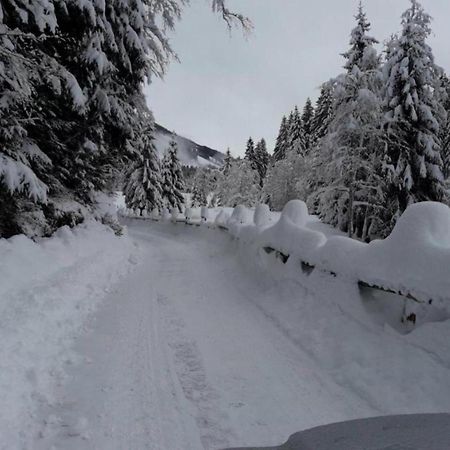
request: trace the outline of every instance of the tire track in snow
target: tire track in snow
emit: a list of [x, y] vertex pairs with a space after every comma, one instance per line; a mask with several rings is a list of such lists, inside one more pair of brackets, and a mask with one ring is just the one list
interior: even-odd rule
[[230, 445], [229, 439], [233, 434], [230, 426], [228, 426], [229, 419], [227, 414], [220, 409], [220, 396], [208, 382], [206, 372], [203, 365], [200, 352], [195, 342], [187, 337], [184, 322], [173, 306], [165, 295], [159, 294], [158, 299], [166, 329], [165, 339], [172, 354], [174, 368], [184, 395], [185, 399], [191, 404], [204, 449], [224, 448]]

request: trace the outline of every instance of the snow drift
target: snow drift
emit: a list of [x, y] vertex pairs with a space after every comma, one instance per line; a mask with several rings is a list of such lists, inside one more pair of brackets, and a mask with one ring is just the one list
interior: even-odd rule
[[0, 240], [0, 405], [0, 448], [20, 448], [32, 448], [33, 422], [36, 407], [52, 401], [51, 394], [53, 384], [64, 377], [64, 366], [73, 362], [74, 356], [70, 349], [74, 338], [81, 333], [87, 316], [92, 312], [115, 280], [129, 270], [132, 260], [131, 255], [134, 250], [132, 243], [126, 236], [118, 238], [111, 229], [92, 221], [72, 229], [63, 226], [53, 237], [35, 242], [23, 235]]
[[311, 229], [310, 224], [312, 219], [303, 201], [295, 200], [287, 204], [278, 219], [260, 205], [254, 212], [243, 206], [236, 207], [231, 217], [225, 224], [232, 235], [260, 248], [270, 248], [288, 256], [293, 256], [302, 262], [307, 263], [327, 272], [334, 273], [354, 281], [359, 281], [409, 295], [423, 302], [432, 301], [450, 308], [450, 208], [441, 203], [429, 202], [418, 203], [408, 208], [399, 220], [390, 236], [383, 240], [377, 240], [368, 244], [342, 236], [327, 236], [322, 232]]

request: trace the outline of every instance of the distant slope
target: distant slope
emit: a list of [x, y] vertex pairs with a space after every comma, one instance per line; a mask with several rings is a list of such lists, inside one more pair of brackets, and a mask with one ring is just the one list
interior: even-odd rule
[[171, 140], [174, 139], [178, 145], [178, 155], [183, 165], [188, 166], [200, 167], [204, 166], [219, 167], [223, 165], [224, 154], [218, 151], [205, 146], [200, 145], [186, 138], [173, 133], [160, 125], [155, 124], [156, 128], [155, 135], [155, 145], [160, 155], [162, 156], [168, 147]]

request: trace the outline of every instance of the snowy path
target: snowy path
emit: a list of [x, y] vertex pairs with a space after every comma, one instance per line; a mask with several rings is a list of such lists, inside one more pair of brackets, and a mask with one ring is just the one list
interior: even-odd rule
[[[444, 411], [450, 407], [450, 363], [448, 353], [428, 350], [427, 339], [401, 336], [374, 322], [360, 323], [366, 310], [351, 314], [345, 305], [316, 304], [331, 288], [338, 295], [349, 288], [325, 279], [315, 296], [297, 283], [265, 278], [238, 259], [229, 237], [216, 231], [133, 222], [129, 230], [143, 251], [144, 260], [129, 277], [116, 285], [91, 323], [92, 331], [78, 342], [76, 350], [82, 355], [82, 363], [70, 369], [70, 380], [58, 388], [58, 403], [42, 411], [43, 428], [36, 449], [124, 449], [184, 450], [217, 449], [231, 446], [280, 444], [298, 430], [342, 420], [391, 413]], [[402, 376], [425, 365], [419, 378], [432, 374], [432, 380], [408, 387]], [[425, 335], [429, 341], [438, 339], [439, 331]], [[375, 381], [390, 372], [391, 379]], [[382, 388], [391, 381], [393, 390]], [[397, 382], [405, 384], [398, 394]], [[334, 341], [348, 338], [344, 344]]]

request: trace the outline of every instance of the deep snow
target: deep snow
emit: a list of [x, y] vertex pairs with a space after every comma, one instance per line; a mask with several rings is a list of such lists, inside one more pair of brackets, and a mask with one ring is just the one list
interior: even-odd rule
[[73, 352], [74, 339], [84, 332], [86, 318], [94, 311], [111, 287], [115, 283], [133, 267], [137, 260], [138, 251], [126, 236], [119, 238], [108, 228], [96, 222], [89, 222], [72, 230], [67, 227], [61, 228], [53, 238], [41, 240], [37, 243], [22, 235], [0, 241], [0, 449], [34, 449], [41, 425], [36, 412], [42, 405], [55, 402], [54, 393], [55, 386], [66, 381], [66, 369], [79, 361], [80, 356]]
[[227, 234], [204, 227], [136, 220], [129, 223], [129, 231], [142, 253], [142, 261], [128, 278], [111, 285], [111, 291], [90, 323], [90, 331], [75, 345], [79, 363], [68, 369], [68, 380], [55, 388], [54, 401], [42, 406], [39, 417], [40, 433], [36, 435], [35, 448], [90, 449], [216, 449], [235, 446], [278, 445], [296, 431], [337, 421], [388, 414], [444, 412], [450, 409], [450, 322], [426, 323], [407, 335], [401, 334], [386, 322], [386, 308], [391, 315], [397, 308], [385, 306], [393, 299], [378, 299], [369, 293], [360, 294], [357, 286], [344, 279], [334, 278], [320, 271], [307, 275], [293, 264], [283, 264], [273, 255], [236, 242]]

